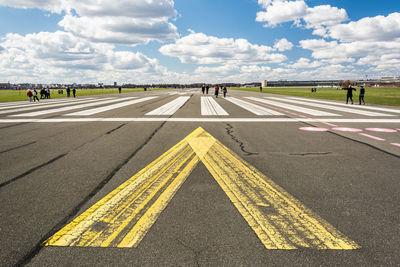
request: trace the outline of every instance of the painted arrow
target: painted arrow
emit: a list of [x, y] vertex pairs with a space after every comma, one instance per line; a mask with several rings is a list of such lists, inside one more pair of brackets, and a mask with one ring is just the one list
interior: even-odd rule
[[206, 167], [253, 230], [267, 249], [294, 249], [303, 248], [326, 249], [340, 249], [345, 250], [361, 248], [357, 244], [309, 209], [262, 173], [238, 156], [200, 127], [185, 138], [145, 168], [114, 190], [59, 231], [45, 242], [44, 246], [116, 247], [137, 247], [146, 234], [195, 167], [201, 161]]

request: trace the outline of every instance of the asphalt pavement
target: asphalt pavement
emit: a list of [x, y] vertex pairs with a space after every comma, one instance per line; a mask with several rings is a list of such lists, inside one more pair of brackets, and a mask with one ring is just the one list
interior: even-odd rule
[[[281, 116], [257, 115], [221, 97], [213, 98], [229, 115], [201, 115], [200, 89], [157, 91], [101, 96], [96, 98], [155, 97], [149, 100], [84, 117], [70, 117], [60, 111], [36, 117], [12, 117], [23, 112], [0, 114], [0, 265], [57, 266], [297, 266], [396, 266], [400, 264], [398, 249], [400, 245], [400, 182], [400, 128], [400, 113], [382, 112], [391, 116], [374, 117], [329, 110], [324, 111], [336, 113], [341, 117], [317, 117], [258, 102], [252, 104], [282, 112]], [[291, 196], [358, 246], [353, 249], [326, 249], [298, 246], [294, 249], [268, 249], [252, 226], [203, 162], [199, 162], [159, 215], [136, 247], [46, 246], [43, 243], [130, 178], [139, 172], [199, 127], [225, 146], [242, 160], [270, 179]], [[150, 116], [146, 114], [182, 96], [190, 97], [177, 111], [170, 115]], [[276, 95], [230, 91], [229, 97], [249, 101], [246, 97], [266, 98]], [[322, 131], [306, 131], [304, 127], [318, 128]], [[398, 107], [368, 106], [398, 110]], [[87, 109], [83, 108], [70, 111], [74, 112]]]

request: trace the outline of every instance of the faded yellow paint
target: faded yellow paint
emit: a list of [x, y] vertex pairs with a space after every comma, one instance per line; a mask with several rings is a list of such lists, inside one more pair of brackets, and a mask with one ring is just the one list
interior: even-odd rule
[[198, 163], [202, 161], [206, 167], [256, 234], [267, 249], [296, 249], [301, 247], [319, 249], [358, 249], [358, 245], [337, 230], [252, 166], [243, 160], [206, 132], [200, 127], [149, 165], [98, 202], [46, 241], [45, 245], [60, 246], [128, 247], [136, 247], [140, 242]]

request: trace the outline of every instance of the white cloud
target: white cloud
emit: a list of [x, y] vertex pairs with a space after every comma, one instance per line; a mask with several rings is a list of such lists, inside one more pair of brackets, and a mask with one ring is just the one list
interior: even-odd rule
[[285, 38], [284, 38], [280, 40], [275, 42], [274, 46], [274, 50], [275, 49], [282, 52], [283, 51], [291, 50], [293, 48], [293, 44], [290, 42]]
[[67, 15], [58, 23], [61, 27], [77, 36], [97, 42], [114, 43], [130, 45], [134, 45], [144, 43], [155, 40], [161, 42], [171, 41], [175, 40], [178, 36], [176, 27], [171, 23], [163, 19], [141, 19], [126, 17], [114, 18], [116, 17], [78, 17], [71, 15]]
[[19, 1], [11, 0], [0, 0], [0, 6], [7, 6], [17, 8], [22, 8], [26, 9], [31, 8], [36, 8], [50, 11], [54, 13], [60, 13], [64, 10], [68, 9], [67, 5], [66, 4], [67, 2], [63, 0], [17, 0]]
[[274, 27], [278, 24], [291, 21], [295, 21], [300, 18], [306, 15], [307, 8], [307, 4], [303, 0], [289, 1], [276, 0], [274, 1], [260, 1], [266, 10], [266, 11], [257, 12], [256, 21], [261, 22], [266, 22], [266, 27]]
[[24, 0], [20, 1], [8, 0], [0, 0], [0, 6], [10, 6], [18, 8], [37, 8], [46, 10], [57, 13], [66, 12], [63, 19], [58, 23], [64, 29], [80, 37], [99, 42], [133, 45], [145, 43], [152, 41], [166, 42], [175, 40], [178, 37], [177, 28], [168, 20], [177, 15], [173, 0], [121, 0], [119, 1], [107, 0]]
[[253, 44], [244, 39], [220, 38], [206, 35], [202, 33], [192, 33], [178, 40], [174, 44], [164, 45], [159, 50], [164, 55], [172, 57], [177, 57], [183, 63], [210, 64], [232, 64], [255, 63], [279, 63], [284, 61], [287, 59], [285, 55], [277, 53], [270, 53], [274, 50], [272, 47]]
[[256, 21], [261, 22], [266, 22], [265, 27], [274, 27], [282, 23], [293, 21], [295, 25], [309, 29], [314, 29], [313, 33], [317, 35], [326, 36], [327, 28], [328, 27], [336, 25], [348, 20], [348, 18], [346, 10], [328, 5], [321, 5], [310, 8], [304, 0], [297, 0], [293, 1], [289, 0], [259, 0], [258, 2], [265, 10], [257, 13], [256, 17]]
[[287, 67], [292, 68], [300, 69], [305, 68], [314, 68], [319, 67], [323, 64], [322, 63], [318, 61], [313, 61], [313, 63], [310, 59], [306, 58], [299, 58], [298, 61], [293, 64], [286, 64]]
[[0, 43], [3, 49], [0, 53], [0, 78], [14, 79], [20, 82], [32, 81], [43, 82], [66, 81], [90, 82], [103, 81], [110, 82], [118, 78], [125, 80], [129, 77], [138, 77], [142, 79], [160, 76], [160, 73], [166, 73], [166, 69], [159, 65], [158, 60], [149, 58], [141, 53], [136, 53], [128, 51], [115, 51], [114, 46], [106, 44], [94, 43], [65, 32], [58, 31], [54, 33], [44, 32], [24, 36], [16, 34], [7, 34]]
[[[383, 42], [369, 41], [358, 41], [343, 43], [336, 41], [327, 41], [320, 39], [304, 40], [300, 42], [300, 46], [305, 49], [311, 50], [314, 58], [319, 59], [326, 64], [349, 63], [358, 62], [355, 64], [361, 67], [370, 67], [374, 66], [375, 71], [391, 73], [391, 75], [398, 75], [400, 69], [400, 65], [396, 64], [400, 56], [400, 38], [389, 41]], [[359, 68], [358, 73], [362, 73], [364, 71]]]
[[385, 17], [385, 16], [368, 17], [346, 24], [335, 25], [329, 29], [329, 37], [340, 40], [344, 42], [363, 41], [390, 41], [400, 37], [400, 13], [392, 13]]
[[329, 5], [321, 5], [311, 8], [307, 8], [307, 14], [302, 18], [305, 22], [305, 27], [309, 29], [314, 29], [313, 34], [322, 36], [326, 36], [327, 27], [335, 26], [343, 22], [348, 20], [348, 18], [346, 10], [337, 8], [338, 7], [333, 7]]
[[209, 67], [201, 66], [197, 68], [194, 72], [195, 74], [199, 74], [216, 75], [214, 74], [221, 75], [226, 75], [235, 71], [238, 71], [239, 68], [240, 67], [228, 64], [227, 65], [223, 65], [215, 67]]

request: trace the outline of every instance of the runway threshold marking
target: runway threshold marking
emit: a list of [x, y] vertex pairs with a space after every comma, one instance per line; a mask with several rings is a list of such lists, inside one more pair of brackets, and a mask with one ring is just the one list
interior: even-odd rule
[[200, 127], [193, 132], [146, 167], [98, 202], [75, 219], [46, 241], [44, 246], [116, 247], [137, 247], [158, 217], [196, 166], [201, 161], [206, 167], [237, 209], [257, 235], [266, 249], [294, 249], [303, 248], [347, 250], [361, 248], [355, 242], [351, 240], [313, 212], [284, 190], [205, 131]]

